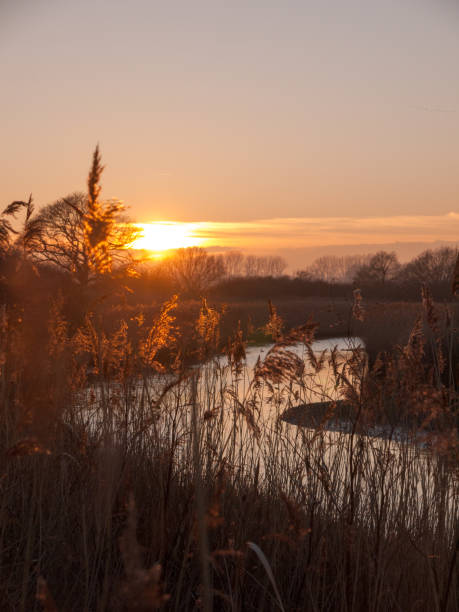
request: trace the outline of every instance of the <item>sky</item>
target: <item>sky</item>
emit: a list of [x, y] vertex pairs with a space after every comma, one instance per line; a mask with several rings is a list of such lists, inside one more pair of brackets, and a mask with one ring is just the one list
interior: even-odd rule
[[248, 249], [254, 232], [266, 249], [299, 248], [316, 245], [425, 240], [457, 240], [457, 218], [449, 214], [459, 212], [459, 0], [167, 0], [78, 0], [0, 0], [0, 107], [1, 117], [0, 177], [3, 205], [32, 193], [37, 204], [46, 204], [71, 192], [84, 189], [92, 151], [99, 142], [104, 162], [103, 195], [124, 200], [133, 219], [139, 222], [168, 221], [212, 224], [215, 242], [227, 243], [228, 231], [233, 231], [233, 243]]

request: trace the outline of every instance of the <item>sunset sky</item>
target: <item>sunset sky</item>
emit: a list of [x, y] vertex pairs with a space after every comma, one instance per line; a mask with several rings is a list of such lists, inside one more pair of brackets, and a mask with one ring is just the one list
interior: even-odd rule
[[459, 239], [459, 3], [455, 0], [279, 0], [111, 1], [0, 0], [1, 95], [0, 110], [2, 115], [0, 175], [3, 206], [32, 192], [38, 205], [84, 188], [92, 150], [99, 141], [106, 169], [103, 178], [103, 195], [120, 198], [130, 206], [130, 216], [138, 222], [165, 221], [193, 223], [192, 230], [209, 245], [272, 250], [317, 246]]

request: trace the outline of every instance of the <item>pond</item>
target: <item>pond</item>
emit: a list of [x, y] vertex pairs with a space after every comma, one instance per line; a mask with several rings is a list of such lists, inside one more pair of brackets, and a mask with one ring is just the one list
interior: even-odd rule
[[[354, 435], [344, 427], [334, 427], [327, 418], [326, 407], [341, 401], [355, 381], [354, 391], [358, 393], [359, 378], [365, 367], [364, 346], [360, 339], [331, 338], [313, 343], [309, 351], [304, 345], [298, 344], [280, 349], [271, 345], [248, 348], [245, 361], [237, 368], [224, 356], [213, 359], [188, 373], [183, 379], [174, 382], [170, 375], [160, 375], [126, 384], [100, 383], [87, 390], [68, 417], [75, 422], [80, 419], [99, 436], [100, 443], [117, 449], [115, 456], [141, 448], [146, 452], [173, 457], [177, 478], [191, 478], [199, 455], [203, 470], [212, 473], [220, 466], [226, 466], [236, 478], [243, 478], [269, 490], [273, 487], [303, 489], [330, 513], [339, 515], [353, 505], [363, 521], [375, 520], [368, 508], [383, 508], [389, 525], [403, 515], [407, 528], [412, 528], [441, 503], [441, 522], [448, 533], [452, 532], [458, 516], [459, 493], [457, 476], [442, 458], [409, 439], [376, 435], [370, 431]], [[316, 422], [287, 419], [288, 412], [300, 407], [308, 415], [321, 404], [326, 408], [317, 411]], [[266, 367], [272, 359], [283, 367]]]

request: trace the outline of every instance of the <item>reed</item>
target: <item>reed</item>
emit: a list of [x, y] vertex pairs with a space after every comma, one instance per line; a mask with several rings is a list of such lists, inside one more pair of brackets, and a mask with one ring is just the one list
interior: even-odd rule
[[[95, 313], [76, 330], [66, 323], [59, 300], [54, 303], [43, 336], [40, 356], [35, 349], [34, 321], [13, 308], [5, 309], [0, 332], [2, 413], [0, 430], [3, 452], [0, 507], [0, 599], [4, 610], [206, 610], [420, 610], [457, 611], [458, 484], [457, 397], [453, 379], [444, 376], [452, 367], [452, 355], [443, 348], [452, 342], [454, 325], [440, 329], [435, 305], [425, 293], [421, 324], [416, 323], [405, 343], [381, 354], [370, 369], [361, 349], [315, 353], [313, 323], [286, 332], [273, 305], [267, 329], [277, 341], [252, 371], [244, 361], [246, 345], [241, 328], [237, 329], [224, 356], [219, 354], [221, 313], [203, 302], [195, 326], [192, 369], [175, 316], [176, 297], [155, 316], [134, 315], [109, 332]], [[290, 407], [307, 406], [319, 398], [328, 407], [308, 428], [289, 423], [282, 416]], [[350, 407], [342, 427], [337, 427], [337, 398], [344, 398]], [[301, 341], [305, 349], [303, 358], [290, 349]], [[161, 355], [168, 349], [167, 365]]]

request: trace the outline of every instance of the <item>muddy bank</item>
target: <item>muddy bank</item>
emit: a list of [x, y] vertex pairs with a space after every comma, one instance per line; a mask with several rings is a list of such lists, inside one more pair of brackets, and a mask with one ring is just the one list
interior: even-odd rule
[[[337, 400], [335, 401], [325, 401], [298, 405], [285, 410], [278, 418], [291, 425], [316, 430], [320, 429], [334, 432], [349, 433], [353, 431], [358, 434], [372, 437], [389, 439], [401, 442], [408, 441], [423, 446], [435, 446], [436, 441], [441, 438], [441, 423], [435, 419], [430, 420], [428, 424], [423, 424], [426, 414], [420, 414], [415, 417], [410, 414], [398, 419], [397, 426], [386, 422], [378, 422], [378, 418], [368, 421], [368, 414], [362, 415], [357, 424], [356, 420], [358, 407], [345, 400]], [[451, 427], [459, 427], [459, 416], [451, 422]]]
[[341, 431], [347, 429], [346, 424], [350, 425], [356, 410], [350, 403], [343, 400], [337, 400], [335, 401], [325, 401], [308, 404], [303, 404], [289, 408], [282, 413], [279, 418], [288, 423], [294, 425], [313, 429], [322, 428], [329, 430]]

